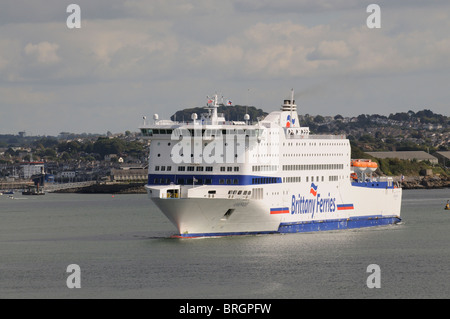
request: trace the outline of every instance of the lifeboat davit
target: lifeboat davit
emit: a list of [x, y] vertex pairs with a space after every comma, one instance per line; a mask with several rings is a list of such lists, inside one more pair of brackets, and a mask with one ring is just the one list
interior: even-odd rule
[[351, 166], [356, 170], [371, 172], [375, 172], [378, 167], [378, 164], [375, 162], [373, 162], [369, 159], [353, 159], [351, 162]]

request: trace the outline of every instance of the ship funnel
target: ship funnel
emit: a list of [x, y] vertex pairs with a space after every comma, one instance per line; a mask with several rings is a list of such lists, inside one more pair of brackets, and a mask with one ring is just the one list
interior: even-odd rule
[[284, 100], [284, 102], [281, 107], [281, 110], [284, 111], [296, 111], [296, 107], [295, 100]]

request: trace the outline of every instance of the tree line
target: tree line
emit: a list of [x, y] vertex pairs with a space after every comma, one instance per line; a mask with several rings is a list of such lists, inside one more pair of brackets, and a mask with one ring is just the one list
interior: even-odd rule
[[[24, 157], [23, 160], [35, 160], [44, 159], [54, 161], [85, 160], [83, 161], [103, 160], [105, 155], [114, 154], [121, 154], [138, 158], [145, 156], [145, 147], [143, 143], [137, 140], [133, 141], [129, 141], [119, 138], [98, 137], [96, 141], [86, 140], [75, 140], [69, 141], [59, 140], [53, 137], [43, 137], [34, 141], [27, 145], [22, 146], [31, 148], [31, 154]], [[4, 152], [4, 157], [16, 157], [20, 155], [21, 150], [14, 151], [11, 146]]]

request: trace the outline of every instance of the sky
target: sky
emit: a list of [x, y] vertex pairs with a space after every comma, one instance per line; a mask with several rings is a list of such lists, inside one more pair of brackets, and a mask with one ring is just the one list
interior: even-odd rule
[[[356, 116], [360, 114], [386, 114], [427, 109], [450, 116], [450, 1], [444, 0], [372, 0], [368, 1], [346, 0], [101, 0], [2, 0], [0, 4], [0, 134], [15, 134], [24, 130], [29, 135], [57, 135], [61, 132], [94, 133], [137, 131], [144, 115], [151, 119], [156, 112], [160, 118], [168, 118], [179, 109], [206, 105], [207, 97], [217, 93], [235, 104], [253, 105], [268, 112], [277, 110], [293, 88], [299, 114]], [[371, 14], [365, 11], [371, 2], [380, 6], [380, 28], [368, 28], [366, 21]], [[80, 6], [81, 28], [67, 28], [67, 18], [73, 13], [66, 9], [72, 2]]]

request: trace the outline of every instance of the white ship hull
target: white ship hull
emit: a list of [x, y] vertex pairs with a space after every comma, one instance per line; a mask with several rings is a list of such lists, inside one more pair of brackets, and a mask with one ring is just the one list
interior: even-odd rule
[[[167, 218], [174, 224], [178, 231], [177, 237], [196, 237], [278, 233], [308, 232], [378, 226], [396, 223], [400, 221], [400, 213], [402, 193], [402, 189], [398, 188], [362, 187], [348, 185], [333, 189], [326, 189], [326, 184], [322, 185], [318, 182], [316, 195], [310, 192], [310, 185], [298, 185], [298, 192], [284, 195], [275, 195], [273, 200], [260, 200], [245, 198], [169, 198], [150, 197]], [[279, 193], [272, 190], [268, 186], [266, 194]], [[226, 214], [231, 210], [231, 214]]]

